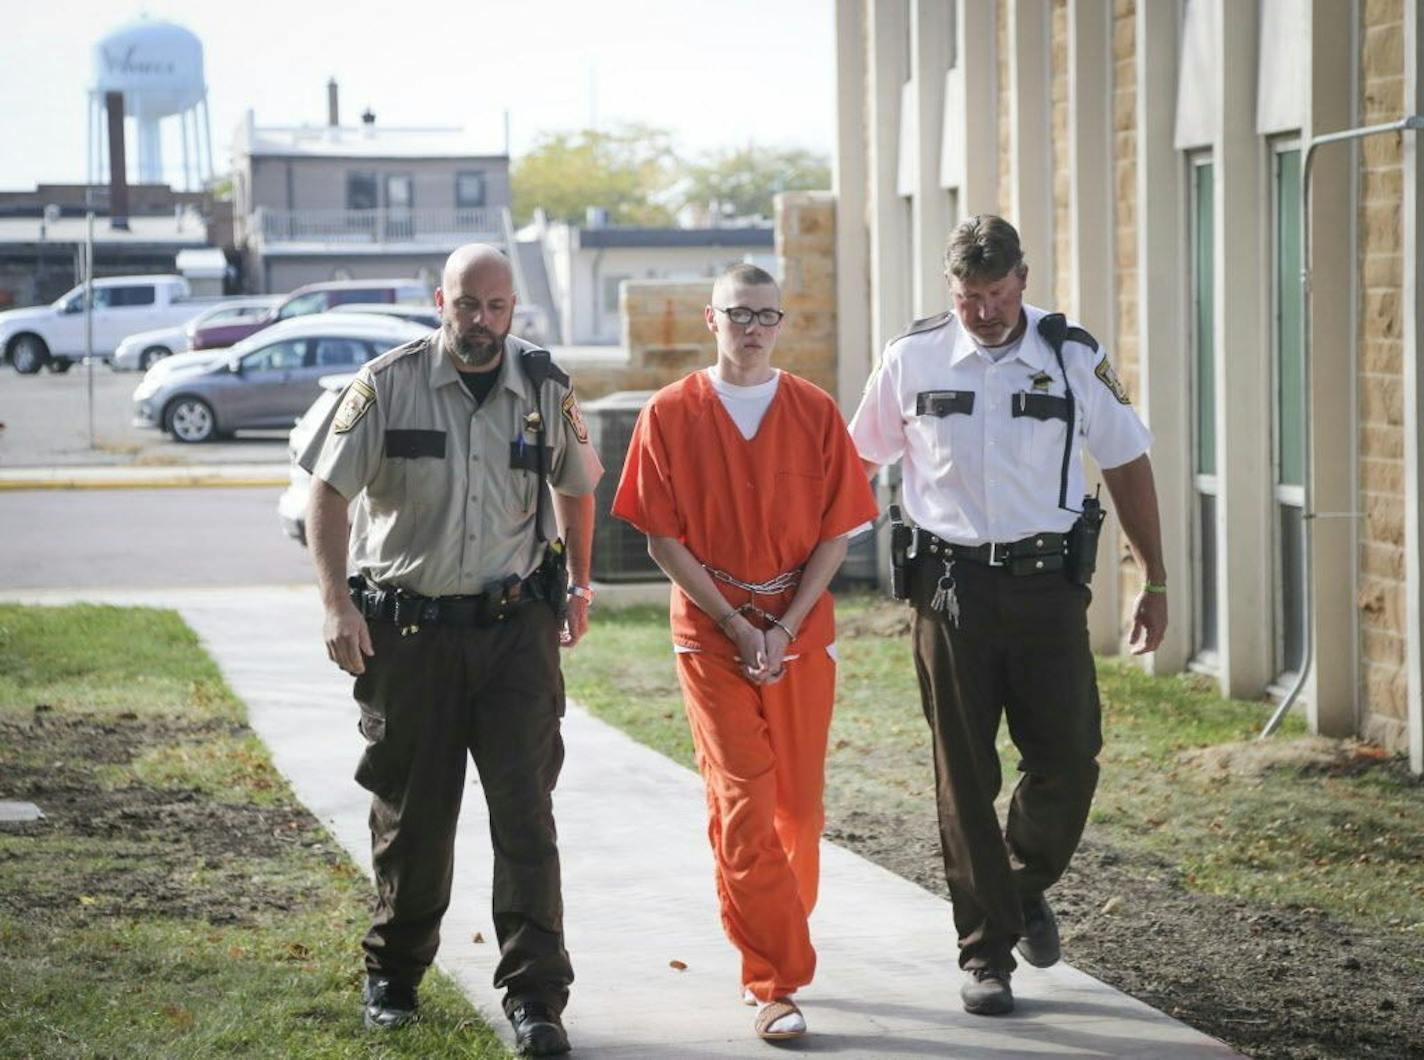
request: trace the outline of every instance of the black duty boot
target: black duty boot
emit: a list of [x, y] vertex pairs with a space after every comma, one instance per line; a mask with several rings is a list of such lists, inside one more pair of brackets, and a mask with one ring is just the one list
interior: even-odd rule
[[364, 1025], [369, 1030], [391, 1030], [408, 1025], [418, 1019], [418, 1005], [415, 987], [399, 984], [384, 976], [370, 975], [367, 981], [364, 994]]
[[999, 1015], [1013, 1011], [1014, 1001], [1010, 983], [1011, 973], [1003, 968], [981, 967], [966, 969], [969, 979], [961, 988], [961, 996], [965, 1010], [971, 1014], [986, 1015]]
[[1024, 933], [1017, 943], [1016, 949], [1029, 964], [1039, 968], [1045, 968], [1056, 964], [1061, 956], [1059, 932], [1053, 912], [1043, 895], [1024, 905]]
[[516, 1052], [523, 1056], [548, 1056], [569, 1053], [570, 1045], [559, 1016], [546, 1004], [536, 1001], [526, 1001], [517, 1005], [509, 1015], [515, 1034]]

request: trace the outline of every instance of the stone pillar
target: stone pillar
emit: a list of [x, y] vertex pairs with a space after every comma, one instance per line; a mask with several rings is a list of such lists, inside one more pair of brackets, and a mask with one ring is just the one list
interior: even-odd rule
[[877, 352], [872, 343], [870, 313], [871, 299], [869, 234], [866, 221], [868, 173], [866, 31], [866, 0], [836, 0], [837, 87], [837, 136], [833, 192], [835, 199], [837, 339], [837, 394], [844, 416], [851, 416], [869, 375]]
[[955, 4], [955, 64], [946, 76], [945, 126], [940, 182], [956, 192], [957, 219], [986, 212], [997, 212], [997, 67], [995, 17], [996, 5], [982, 0], [961, 0]]
[[1026, 299], [1037, 305], [1051, 305], [1054, 274], [1053, 251], [1053, 174], [1050, 133], [1050, 99], [1049, 6], [1047, 0], [1010, 0], [1006, 12], [1008, 23], [1008, 95], [1010, 178], [1008, 191], [1009, 219], [1018, 228], [1030, 265]]
[[[1058, 272], [1065, 273], [1071, 313], [1106, 346], [1115, 364], [1122, 363], [1114, 329], [1113, 226], [1113, 175], [1112, 72], [1115, 62], [1112, 40], [1110, 0], [1068, 0], [1066, 12], [1066, 124], [1062, 132], [1067, 156], [1066, 209], [1056, 211], [1068, 231], [1059, 244], [1063, 249]], [[1121, 636], [1121, 576], [1116, 554], [1120, 526], [1110, 506], [1101, 537], [1099, 567], [1088, 617], [1093, 650], [1101, 654], [1118, 654]], [[1101, 482], [1101, 474], [1089, 459], [1087, 487], [1094, 490]]]
[[[1137, 378], [1137, 400], [1155, 438], [1153, 461], [1160, 509], [1171, 618], [1164, 642], [1147, 662], [1153, 673], [1176, 673], [1186, 666], [1192, 647], [1193, 594], [1190, 561], [1192, 478], [1187, 327], [1184, 317], [1186, 248], [1182, 220], [1186, 194], [1184, 167], [1173, 141], [1179, 43], [1179, 14], [1175, 4], [1147, 2], [1137, 5], [1133, 38], [1133, 76], [1136, 89], [1133, 129], [1135, 151], [1132, 171], [1119, 167], [1119, 230], [1121, 234], [1124, 183], [1130, 171], [1135, 234], [1129, 248], [1135, 260], [1135, 313], [1124, 308], [1123, 322], [1134, 325], [1135, 364], [1124, 356], [1125, 376]], [[1123, 21], [1115, 25], [1114, 48], [1118, 53], [1125, 47]], [[1128, 337], [1125, 328], [1118, 333], [1125, 349]], [[1124, 124], [1119, 111], [1117, 129]]]
[[944, 311], [949, 302], [943, 273], [943, 249], [951, 223], [948, 194], [941, 184], [941, 161], [944, 126], [946, 75], [950, 67], [952, 40], [952, 6], [943, 0], [913, 0], [911, 15], [912, 90], [915, 102], [913, 136], [915, 186], [911, 200], [913, 317], [920, 318]]
[[[1315, 150], [1305, 220], [1310, 230], [1308, 327], [1310, 335], [1311, 386], [1308, 409], [1313, 514], [1334, 513], [1312, 521], [1313, 555], [1308, 620], [1314, 657], [1304, 692], [1310, 727], [1323, 735], [1346, 736], [1357, 733], [1357, 611], [1340, 604], [1355, 598], [1356, 536], [1355, 444], [1356, 416], [1354, 401], [1352, 314], [1341, 310], [1341, 297], [1355, 289], [1355, 257], [1338, 249], [1355, 245], [1352, 209], [1341, 209], [1341, 204], [1354, 204], [1349, 168], [1354, 147], [1337, 143]], [[1311, 0], [1308, 114], [1302, 140], [1353, 125], [1351, 72], [1354, 7], [1333, 0]], [[1382, 434], [1392, 446], [1403, 444], [1398, 426]]]
[[[1404, 423], [1416, 425], [1414, 430], [1406, 432], [1404, 478], [1405, 512], [1405, 650], [1407, 685], [1407, 744], [1412, 772], [1424, 774], [1424, 691], [1421, 687], [1424, 650], [1421, 646], [1424, 623], [1424, 575], [1421, 571], [1421, 552], [1424, 548], [1424, 461], [1421, 456], [1418, 426], [1424, 413], [1424, 345], [1424, 270], [1419, 259], [1424, 253], [1424, 160], [1421, 156], [1420, 132], [1406, 134], [1403, 145], [1403, 199], [1402, 312], [1405, 384], [1404, 389]], [[1407, 0], [1404, 12], [1404, 114], [1424, 115], [1424, 19], [1419, 0]]]
[[898, 182], [904, 88], [909, 75], [909, 0], [867, 0], [870, 49], [868, 66], [870, 165], [870, 223], [871, 323], [872, 343], [877, 353], [910, 322], [912, 315], [912, 289], [909, 266], [911, 241], [909, 201], [900, 193]]
[[1269, 231], [1269, 197], [1263, 201], [1262, 147], [1255, 131], [1259, 22], [1258, 6], [1229, 0], [1213, 0], [1213, 40], [1218, 76], [1214, 122], [1214, 337], [1218, 516], [1216, 520], [1219, 665], [1218, 683], [1223, 695], [1249, 699], [1259, 697], [1273, 675], [1272, 517], [1271, 420], [1261, 412], [1271, 407], [1270, 327], [1262, 307], [1271, 304], [1265, 281], [1269, 262], [1263, 254], [1263, 223]]

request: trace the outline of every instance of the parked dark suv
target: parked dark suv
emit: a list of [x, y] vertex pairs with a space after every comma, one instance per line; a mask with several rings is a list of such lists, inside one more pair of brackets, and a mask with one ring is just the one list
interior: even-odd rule
[[188, 334], [189, 348], [193, 350], [226, 347], [278, 321], [327, 310], [339, 305], [355, 303], [396, 303], [418, 305], [432, 305], [433, 291], [417, 281], [406, 279], [334, 281], [310, 284], [294, 290], [275, 306], [269, 315], [258, 320], [235, 322], [217, 327], [192, 329]]

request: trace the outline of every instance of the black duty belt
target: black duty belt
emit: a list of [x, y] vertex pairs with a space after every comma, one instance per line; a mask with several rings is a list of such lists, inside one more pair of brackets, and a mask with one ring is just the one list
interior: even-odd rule
[[1066, 533], [1046, 532], [1030, 535], [1016, 541], [1006, 543], [992, 542], [971, 546], [948, 542], [919, 527], [912, 529], [912, 537], [907, 555], [911, 557], [934, 557], [962, 559], [992, 567], [1003, 567], [1016, 576], [1063, 571], [1069, 538]]
[[403, 590], [373, 585], [356, 576], [351, 579], [350, 590], [353, 603], [367, 620], [393, 622], [401, 628], [402, 634], [418, 632], [422, 625], [461, 627], [485, 627], [504, 621], [515, 609], [532, 600], [542, 599], [535, 575], [522, 581], [513, 577], [481, 594], [426, 597]]

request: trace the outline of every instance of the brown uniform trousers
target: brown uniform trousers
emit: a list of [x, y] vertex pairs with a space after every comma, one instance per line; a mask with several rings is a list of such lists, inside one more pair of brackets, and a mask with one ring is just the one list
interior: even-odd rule
[[[1086, 622], [1089, 589], [1069, 581], [1061, 572], [1015, 576], [1006, 569], [957, 558], [952, 569], [959, 612], [957, 624], [930, 603], [944, 566], [940, 558], [920, 556], [911, 570], [912, 634], [923, 708], [933, 736], [937, 808], [945, 870], [959, 942], [961, 967], [1015, 968], [1011, 949], [1023, 930], [1022, 904], [1040, 895], [1063, 874], [1081, 837], [1098, 777], [1096, 758], [1102, 743], [1097, 687]], [[1004, 714], [1023, 774], [1013, 793], [1006, 829], [1001, 828], [994, 805], [1002, 780], [995, 739]]]
[[493, 922], [501, 953], [493, 983], [504, 991], [507, 1013], [523, 1001], [538, 1000], [561, 1012], [574, 976], [563, 942], [560, 868], [551, 796], [565, 755], [559, 726], [564, 702], [558, 654], [558, 627], [550, 606], [536, 600], [517, 606], [505, 621], [479, 628], [427, 625], [404, 637], [391, 621], [369, 620], [374, 650], [354, 688], [367, 747], [356, 772], [356, 781], [373, 793], [370, 821], [377, 900], [373, 925], [363, 941], [368, 971], [414, 987], [432, 962], [439, 944], [439, 927], [451, 895], [455, 830], [465, 783], [467, 754], [473, 757], [488, 806], [493, 854]]

